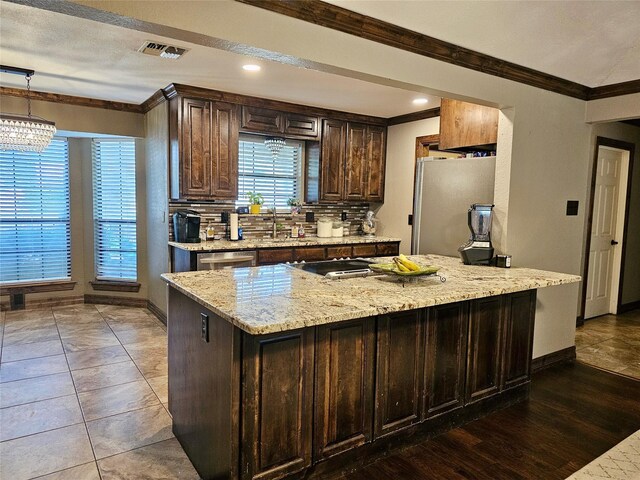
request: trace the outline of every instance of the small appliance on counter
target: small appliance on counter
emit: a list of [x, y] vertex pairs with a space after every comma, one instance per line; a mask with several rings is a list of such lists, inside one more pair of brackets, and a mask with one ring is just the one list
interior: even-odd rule
[[471, 232], [471, 236], [468, 242], [459, 247], [458, 251], [465, 265], [490, 265], [492, 261], [494, 250], [492, 246], [490, 236], [494, 204], [472, 204], [468, 212], [468, 226]]
[[174, 238], [176, 242], [183, 243], [200, 243], [200, 223], [201, 219], [198, 212], [191, 210], [178, 210], [173, 215]]

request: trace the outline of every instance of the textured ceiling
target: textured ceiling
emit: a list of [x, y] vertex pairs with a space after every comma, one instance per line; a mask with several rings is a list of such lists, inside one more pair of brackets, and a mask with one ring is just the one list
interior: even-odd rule
[[606, 1], [478, 1], [346, 0], [325, 0], [329, 3], [467, 48], [591, 87], [599, 86], [640, 79], [640, 0], [625, 1], [612, 0]]

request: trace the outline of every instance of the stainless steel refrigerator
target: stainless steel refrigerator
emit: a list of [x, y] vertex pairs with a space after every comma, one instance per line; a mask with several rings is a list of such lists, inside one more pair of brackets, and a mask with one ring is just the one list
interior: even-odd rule
[[458, 256], [457, 248], [469, 239], [470, 234], [467, 222], [467, 211], [472, 203], [493, 203], [495, 176], [495, 157], [481, 157], [453, 159], [449, 158], [424, 157], [417, 160], [413, 215], [412, 254], [436, 254], [452, 256]]

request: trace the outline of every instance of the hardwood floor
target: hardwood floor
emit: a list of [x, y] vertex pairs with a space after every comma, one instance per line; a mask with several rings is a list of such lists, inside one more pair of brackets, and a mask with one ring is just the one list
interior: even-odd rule
[[545, 370], [533, 376], [531, 399], [455, 429], [436, 438], [393, 454], [353, 473], [342, 476], [342, 480], [377, 480], [400, 479], [404, 480], [457, 479], [497, 480], [536, 479], [564, 479], [627, 437], [640, 428], [640, 381], [609, 373], [577, 362]]

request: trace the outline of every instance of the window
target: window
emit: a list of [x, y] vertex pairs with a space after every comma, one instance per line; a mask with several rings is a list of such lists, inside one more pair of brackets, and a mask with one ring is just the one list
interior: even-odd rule
[[303, 143], [289, 140], [280, 152], [277, 158], [273, 158], [272, 153], [264, 146], [264, 137], [241, 135], [239, 143], [238, 194], [237, 206], [246, 206], [248, 201], [246, 196], [247, 192], [261, 193], [264, 197], [266, 207], [286, 208], [288, 199], [292, 197], [299, 198], [302, 190], [302, 169]]
[[97, 280], [136, 281], [137, 276], [135, 164], [135, 141], [131, 139], [94, 139], [92, 143], [93, 175], [93, 207], [94, 229], [95, 267]]
[[70, 205], [68, 144], [66, 139], [54, 138], [48, 147], [41, 153], [0, 150], [0, 283], [28, 282], [70, 279]]

